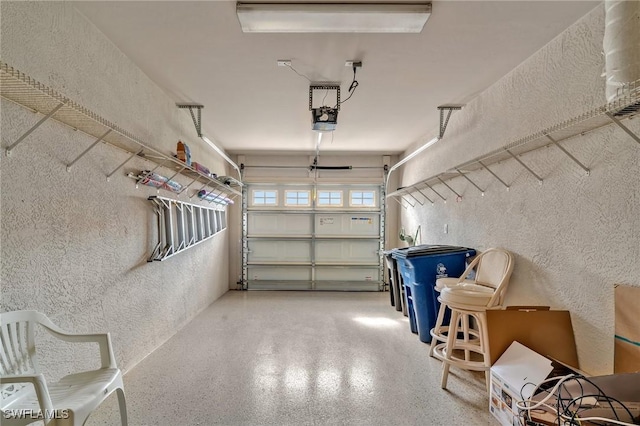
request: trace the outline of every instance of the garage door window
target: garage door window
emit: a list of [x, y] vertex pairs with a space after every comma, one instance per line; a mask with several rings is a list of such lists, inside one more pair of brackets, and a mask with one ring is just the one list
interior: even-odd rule
[[285, 190], [285, 206], [310, 206], [310, 191], [306, 190]]
[[331, 207], [337, 207], [342, 206], [342, 191], [318, 191], [318, 206]]
[[273, 190], [253, 190], [253, 205], [272, 206], [277, 206], [277, 191]]
[[350, 206], [367, 207], [375, 207], [375, 195], [374, 191], [350, 191]]

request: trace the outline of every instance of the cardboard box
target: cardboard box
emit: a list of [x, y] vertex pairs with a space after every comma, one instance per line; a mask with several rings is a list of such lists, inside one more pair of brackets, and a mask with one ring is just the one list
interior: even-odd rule
[[614, 290], [615, 298], [615, 318], [614, 373], [640, 372], [640, 315], [638, 315], [638, 306], [640, 306], [640, 287], [616, 285]]
[[549, 310], [549, 306], [511, 306], [503, 310], [487, 310], [487, 321], [490, 358], [492, 365], [515, 340], [541, 355], [557, 360], [572, 367], [579, 368], [577, 350], [569, 311]]
[[510, 346], [492, 366], [490, 370], [490, 392], [489, 409], [493, 416], [504, 426], [513, 426], [520, 425], [520, 416], [515, 402], [528, 399], [537, 386], [550, 375], [553, 369], [552, 361], [535, 352], [518, 342], [512, 342]]

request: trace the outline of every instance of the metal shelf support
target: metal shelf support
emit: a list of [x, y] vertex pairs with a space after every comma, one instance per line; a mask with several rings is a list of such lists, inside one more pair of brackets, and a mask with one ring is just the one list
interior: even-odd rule
[[[198, 137], [202, 137], [201, 116], [201, 111], [205, 106], [201, 104], [189, 103], [184, 104], [176, 104], [177, 107], [181, 109], [188, 109], [189, 111], [196, 129]], [[194, 109], [197, 113], [197, 119], [195, 113], [194, 115]]]
[[[442, 139], [446, 130], [449, 120], [451, 115], [454, 110], [461, 110], [463, 105], [442, 105], [437, 107], [440, 112], [440, 122], [439, 135], [439, 139]], [[447, 114], [445, 118], [445, 111], [447, 111]]]
[[566, 155], [577, 164], [585, 171], [587, 176], [591, 175], [590, 174], [590, 169], [588, 168], [577, 159], [563, 147], [552, 137], [548, 134], [544, 135]]
[[55, 114], [59, 109], [65, 105], [65, 102], [61, 102], [52, 110], [44, 117], [28, 130], [21, 136], [12, 144], [6, 148], [6, 155], [10, 155], [13, 149], [19, 144], [34, 131]]
[[539, 184], [543, 184], [543, 179], [539, 176], [530, 168], [518, 157], [514, 154], [508, 149], [505, 149], [506, 152], [519, 163], [531, 174], [538, 180]]
[[396, 196], [393, 196], [392, 198], [405, 209], [407, 209], [409, 208], [402, 203], [403, 198], [398, 199]]
[[426, 182], [424, 182], [427, 187], [435, 193], [446, 203], [447, 199], [443, 196], [430, 185]]
[[624, 131], [634, 140], [638, 143], [640, 144], [640, 137], [639, 137], [635, 134], [611, 113], [607, 112], [606, 114], [611, 120], [614, 123]]
[[68, 164], [66, 168], [67, 172], [70, 172], [72, 167], [75, 163], [92, 149], [108, 135], [111, 131], [111, 129], [108, 129], [108, 130], [86, 149], [77, 157], [70, 163]]
[[122, 163], [115, 169], [110, 173], [109, 173], [106, 178], [109, 182], [111, 177], [114, 174], [130, 161], [136, 156], [141, 154], [143, 152], [144, 148], [143, 148], [138, 151], [139, 152], [134, 152]]
[[483, 167], [494, 177], [502, 184], [506, 187], [507, 191], [509, 191], [510, 190], [510, 186], [505, 182], [495, 173], [486, 165], [480, 160], [478, 160], [478, 163]]
[[434, 203], [423, 191], [416, 187], [414, 188], [427, 200], [433, 205]]
[[422, 206], [424, 205], [424, 202], [422, 202], [417, 198], [410, 192], [407, 192], [407, 196], [408, 195], [412, 198], [418, 203]]
[[469, 182], [476, 188], [480, 191], [482, 196], [484, 196], [484, 192], [486, 192], [481, 188], [465, 174], [458, 168], [455, 168], [456, 171]]
[[454, 193], [457, 197], [462, 198], [462, 195], [457, 192], [449, 185], [443, 180], [439, 177], [437, 177], [438, 180], [450, 190]]

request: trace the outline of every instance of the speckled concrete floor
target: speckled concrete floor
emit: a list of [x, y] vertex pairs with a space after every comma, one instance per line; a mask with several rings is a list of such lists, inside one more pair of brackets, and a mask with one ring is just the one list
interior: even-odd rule
[[[487, 425], [495, 424], [488, 412], [484, 376], [451, 368], [447, 392], [440, 388], [441, 362], [428, 357], [428, 346], [410, 333], [407, 320], [390, 306], [388, 293], [294, 292], [239, 292], [231, 291], [211, 305], [171, 339], [124, 376], [131, 425]], [[118, 425], [119, 421], [116, 398], [112, 395], [90, 418], [86, 425]]]

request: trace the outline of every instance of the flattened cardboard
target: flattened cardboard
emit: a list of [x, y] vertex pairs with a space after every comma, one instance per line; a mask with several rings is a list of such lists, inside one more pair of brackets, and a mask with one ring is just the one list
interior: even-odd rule
[[515, 307], [509, 307], [505, 310], [487, 310], [487, 321], [491, 364], [495, 363], [513, 341], [517, 341], [541, 355], [555, 359], [571, 367], [579, 368], [578, 358], [570, 315], [569, 311], [555, 311], [543, 306], [519, 306]]
[[614, 289], [615, 299], [615, 316], [614, 373], [628, 373], [640, 371], [640, 287], [627, 286], [623, 285], [616, 285]]

